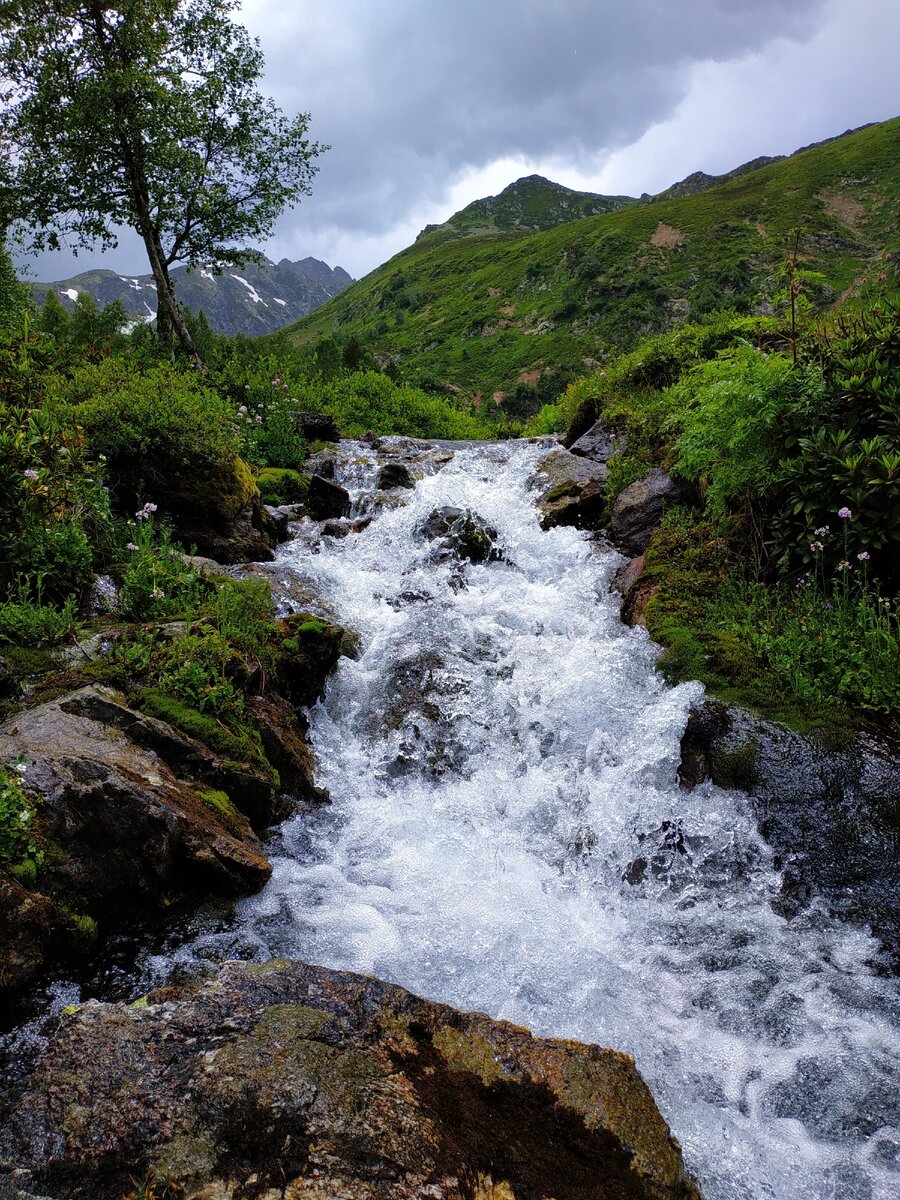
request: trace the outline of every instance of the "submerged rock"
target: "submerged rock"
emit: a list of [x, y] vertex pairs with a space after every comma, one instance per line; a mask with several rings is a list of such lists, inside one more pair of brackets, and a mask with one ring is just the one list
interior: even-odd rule
[[18, 1171], [16, 1182], [24, 1191], [60, 1198], [77, 1192], [94, 1200], [120, 1200], [143, 1178], [189, 1200], [240, 1200], [245, 1197], [365, 1200], [698, 1200], [697, 1184], [684, 1172], [680, 1151], [629, 1055], [572, 1041], [533, 1038], [526, 1029], [417, 998], [403, 989], [366, 977], [281, 960], [260, 966], [229, 963], [211, 981], [153, 993], [139, 1006], [90, 1003], [64, 1020], [30, 1072], [9, 1087], [0, 1106], [0, 1173]]
[[415, 487], [415, 479], [407, 466], [400, 462], [393, 461], [387, 463], [380, 469], [378, 477], [378, 489], [386, 490], [396, 488], [411, 489]]
[[420, 536], [435, 543], [441, 557], [455, 556], [475, 563], [501, 561], [504, 557], [503, 551], [497, 543], [498, 533], [477, 514], [468, 509], [463, 509], [450, 506], [443, 506], [432, 511], [419, 528], [418, 532]]
[[645, 478], [626, 487], [618, 496], [612, 508], [610, 530], [613, 542], [622, 552], [631, 555], [640, 555], [647, 549], [654, 531], [657, 527], [666, 509], [683, 501], [686, 493], [684, 487], [659, 468], [654, 468]]
[[556, 449], [540, 461], [536, 482], [544, 488], [536, 504], [541, 514], [541, 527], [546, 530], [559, 525], [567, 525], [582, 529], [595, 528], [601, 519], [604, 509], [604, 495], [608, 472], [606, 465], [581, 458], [564, 449]]

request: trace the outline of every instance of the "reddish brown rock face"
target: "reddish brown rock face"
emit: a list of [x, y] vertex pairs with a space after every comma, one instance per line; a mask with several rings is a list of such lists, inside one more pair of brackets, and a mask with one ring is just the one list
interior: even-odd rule
[[203, 1200], [309, 1200], [477, 1200], [697, 1200], [697, 1187], [683, 1171], [681, 1153], [629, 1056], [571, 1041], [534, 1039], [525, 1029], [416, 998], [402, 989], [373, 979], [289, 962], [275, 962], [259, 967], [228, 963], [215, 979], [182, 991], [153, 994], [140, 1007], [90, 1004], [66, 1020], [30, 1075], [7, 1093], [0, 1135], [0, 1175], [18, 1168], [17, 1184], [29, 1195], [117, 1200], [134, 1192], [134, 1179], [151, 1180], [155, 1194]]

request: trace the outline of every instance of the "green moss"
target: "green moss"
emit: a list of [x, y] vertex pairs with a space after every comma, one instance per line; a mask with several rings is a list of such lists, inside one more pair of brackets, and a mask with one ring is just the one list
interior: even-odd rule
[[547, 502], [552, 502], [578, 493], [578, 487], [575, 483], [569, 482], [558, 486], [552, 489], [542, 499]]
[[196, 788], [197, 793], [205, 805], [221, 822], [224, 827], [232, 834], [239, 837], [245, 832], [246, 822], [235, 807], [226, 793], [220, 790], [209, 788]]
[[307, 477], [299, 472], [288, 468], [269, 467], [260, 470], [256, 478], [257, 486], [264, 502], [273, 505], [304, 502], [308, 494], [309, 482]]
[[202, 742], [217, 753], [240, 764], [250, 763], [271, 769], [265, 758], [256, 734], [247, 727], [231, 728], [224, 726], [220, 719], [197, 710], [158, 688], [145, 688], [135, 692], [131, 698], [133, 703], [143, 711], [174, 726], [182, 732]]
[[733, 749], [718, 750], [713, 753], [711, 760], [711, 776], [713, 781], [721, 787], [747, 790], [753, 787], [757, 780], [756, 762], [759, 751], [759, 745], [754, 739], [749, 738]]
[[208, 477], [198, 483], [198, 499], [201, 508], [211, 509], [225, 520], [232, 520], [249, 502], [258, 490], [249, 467], [242, 459], [235, 455]]
[[36, 863], [31, 859], [26, 859], [23, 861], [12, 865], [8, 868], [11, 874], [24, 886], [30, 888], [36, 884], [38, 872]]
[[15, 644], [5, 644], [2, 649], [2, 654], [16, 678], [22, 680], [48, 674], [59, 668], [59, 655], [47, 647], [26, 647]]

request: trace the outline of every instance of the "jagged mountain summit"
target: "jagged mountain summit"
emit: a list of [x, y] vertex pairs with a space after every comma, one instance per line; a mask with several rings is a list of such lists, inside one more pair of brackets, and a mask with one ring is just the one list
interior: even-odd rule
[[[272, 332], [307, 315], [355, 281], [342, 267], [331, 268], [323, 261], [308, 257], [295, 263], [285, 258], [276, 264], [266, 259], [240, 268], [226, 265], [218, 274], [209, 265], [192, 269], [177, 266], [171, 273], [178, 301], [195, 313], [203, 310], [212, 328], [222, 334], [244, 333], [254, 335]], [[156, 312], [156, 293], [151, 275], [125, 276], [105, 270], [89, 270], [65, 280], [31, 285], [37, 303], [42, 305], [49, 290], [55, 290], [64, 306], [71, 309], [81, 293], [89, 293], [100, 307], [117, 299], [134, 320], [151, 320]]]

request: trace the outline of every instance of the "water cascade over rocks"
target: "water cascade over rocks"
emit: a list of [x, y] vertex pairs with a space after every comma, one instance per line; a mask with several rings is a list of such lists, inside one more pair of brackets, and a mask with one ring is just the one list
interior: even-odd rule
[[[705, 784], [688, 793], [677, 787], [679, 741], [701, 685], [667, 686], [653, 669], [656, 649], [643, 630], [622, 626], [607, 581], [621, 560], [572, 528], [540, 529], [530, 481], [546, 447], [512, 444], [406, 453], [418, 485], [388, 494], [373, 522], [345, 537], [296, 537], [263, 572], [311, 580], [323, 603], [360, 635], [360, 657], [343, 661], [312, 717], [312, 745], [333, 804], [285, 823], [276, 837], [271, 881], [260, 894], [239, 904], [235, 918], [144, 964], [152, 982], [205, 959], [290, 957], [378, 976], [426, 997], [525, 1024], [538, 1035], [573, 1037], [632, 1053], [707, 1200], [887, 1200], [900, 1192], [900, 1115], [895, 1094], [898, 1038], [892, 983], [868, 969], [874, 946], [865, 931], [835, 922], [816, 902], [789, 921], [775, 910], [781, 880], [742, 795]], [[355, 501], [348, 524], [370, 514], [384, 455], [360, 443], [342, 443], [334, 474]], [[461, 556], [422, 533], [432, 513], [444, 507], [469, 511], [473, 524], [489, 531], [498, 554]]]

